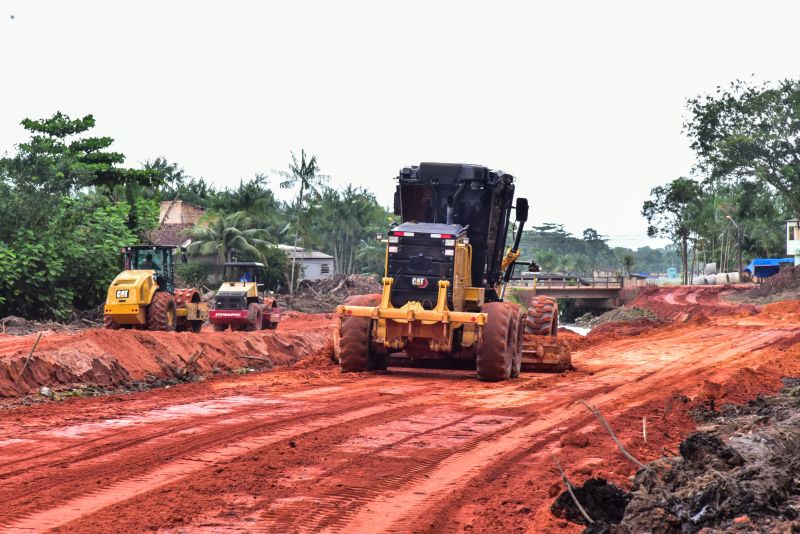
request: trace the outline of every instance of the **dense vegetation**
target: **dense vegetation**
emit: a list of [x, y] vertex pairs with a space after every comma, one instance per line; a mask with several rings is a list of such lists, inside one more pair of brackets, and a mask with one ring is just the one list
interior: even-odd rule
[[544, 272], [563, 272], [575, 274], [588, 274], [597, 272], [616, 273], [665, 273], [668, 268], [680, 266], [674, 247], [659, 249], [644, 246], [634, 250], [622, 247], [609, 247], [607, 238], [591, 228], [585, 229], [580, 237], [575, 236], [564, 230], [563, 225], [551, 223], [546, 223], [523, 231], [520, 247], [522, 252], [521, 261], [535, 261]]
[[[76, 120], [60, 113], [44, 120], [24, 120], [21, 125], [30, 133], [30, 140], [18, 146], [15, 154], [0, 159], [0, 315], [17, 314], [25, 317], [66, 319], [74, 309], [88, 309], [102, 304], [109, 283], [121, 268], [119, 249], [129, 244], [148, 243], [159, 224], [159, 202], [167, 200], [183, 200], [206, 208], [207, 215], [200, 225], [187, 231], [192, 240], [189, 251], [194, 257], [216, 255], [220, 260], [263, 261], [267, 266], [266, 287], [285, 291], [293, 274], [287, 253], [274, 245], [293, 242], [302, 247], [322, 250], [334, 256], [337, 273], [378, 272], [384, 254], [374, 235], [389, 225], [389, 215], [368, 190], [348, 186], [339, 190], [328, 185], [328, 178], [320, 173], [314, 157], [293, 157], [288, 170], [274, 173], [279, 186], [294, 190], [294, 201], [284, 203], [275, 198], [271, 181], [265, 174], [241, 181], [237, 187], [218, 189], [202, 178], [188, 177], [179, 166], [162, 158], [146, 162], [142, 169], [124, 168], [125, 155], [110, 150], [114, 139], [89, 135], [96, 122], [91, 115]], [[176, 268], [185, 283], [200, 286], [206, 282], [214, 267], [192, 261]]]
[[737, 270], [736, 243], [740, 239], [743, 264], [756, 257], [782, 257], [786, 254], [784, 236], [785, 220], [800, 215], [800, 81], [786, 80], [778, 83], [755, 86], [741, 81], [734, 82], [728, 89], [689, 100], [685, 130], [699, 161], [688, 177], [681, 177], [652, 190], [651, 198], [644, 203], [642, 212], [649, 222], [648, 233], [652, 236], [664, 236], [672, 239], [679, 251], [685, 280], [705, 262], [717, 262], [722, 271]]

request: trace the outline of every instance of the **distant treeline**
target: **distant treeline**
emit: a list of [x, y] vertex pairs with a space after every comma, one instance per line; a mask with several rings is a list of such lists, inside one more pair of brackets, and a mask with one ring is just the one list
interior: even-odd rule
[[686, 175], [652, 190], [650, 199], [644, 202], [642, 213], [649, 222], [648, 235], [666, 237], [675, 243], [680, 256], [684, 275], [707, 262], [717, 262], [721, 270], [737, 270], [737, 241], [741, 248], [743, 264], [756, 257], [785, 257], [785, 221], [800, 215], [800, 82], [792, 80], [757, 85], [736, 80], [727, 89], [719, 88], [714, 94], [693, 98], [688, 101], [689, 115], [684, 124], [684, 130], [698, 159], [699, 164]]

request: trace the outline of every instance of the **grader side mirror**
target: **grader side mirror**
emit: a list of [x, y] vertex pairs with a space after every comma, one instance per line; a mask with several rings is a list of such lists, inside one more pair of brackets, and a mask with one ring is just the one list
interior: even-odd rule
[[526, 222], [528, 217], [529, 206], [526, 198], [518, 198], [516, 205], [516, 220], [519, 222]]

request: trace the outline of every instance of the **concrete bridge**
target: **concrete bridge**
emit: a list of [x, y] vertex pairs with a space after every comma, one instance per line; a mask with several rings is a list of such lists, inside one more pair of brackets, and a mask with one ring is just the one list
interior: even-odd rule
[[521, 301], [525, 301], [524, 294], [532, 295], [541, 295], [561, 299], [574, 299], [576, 308], [612, 310], [635, 298], [636, 286], [626, 286], [622, 277], [585, 277], [565, 275], [544, 275], [540, 278], [536, 273], [522, 273], [522, 275], [512, 280], [510, 285], [521, 297]]

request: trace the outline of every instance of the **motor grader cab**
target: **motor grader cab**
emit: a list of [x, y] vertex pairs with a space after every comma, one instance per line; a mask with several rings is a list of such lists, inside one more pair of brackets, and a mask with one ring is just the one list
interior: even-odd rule
[[128, 328], [167, 331], [189, 331], [199, 334], [203, 324], [208, 317], [208, 305], [201, 302], [200, 294], [194, 289], [176, 289], [174, 282], [174, 254], [176, 247], [164, 246], [141, 245], [122, 248], [124, 263], [124, 271], [118, 275], [110, 285], [104, 310], [104, 326], [111, 329]]
[[[381, 295], [357, 296], [338, 307], [339, 326], [334, 335], [334, 347], [344, 372], [386, 369], [389, 356], [413, 359], [463, 360], [474, 366], [480, 380], [497, 381], [517, 376], [520, 371], [528, 321], [518, 306], [502, 302], [505, 286], [511, 278], [528, 209], [527, 199], [519, 198], [514, 207], [514, 176], [479, 165], [433, 163], [401, 169], [395, 196], [395, 212], [403, 222], [388, 232], [385, 273]], [[513, 244], [505, 250], [512, 210], [516, 211], [518, 225]]]
[[209, 317], [215, 331], [223, 331], [229, 328], [242, 331], [252, 331], [264, 329], [275, 329], [282, 316], [282, 312], [274, 297], [264, 295], [262, 291], [263, 285], [258, 282], [261, 272], [264, 268], [264, 264], [257, 262], [229, 262], [224, 264], [223, 273], [223, 282], [216, 294], [214, 304], [214, 309], [209, 312]]

